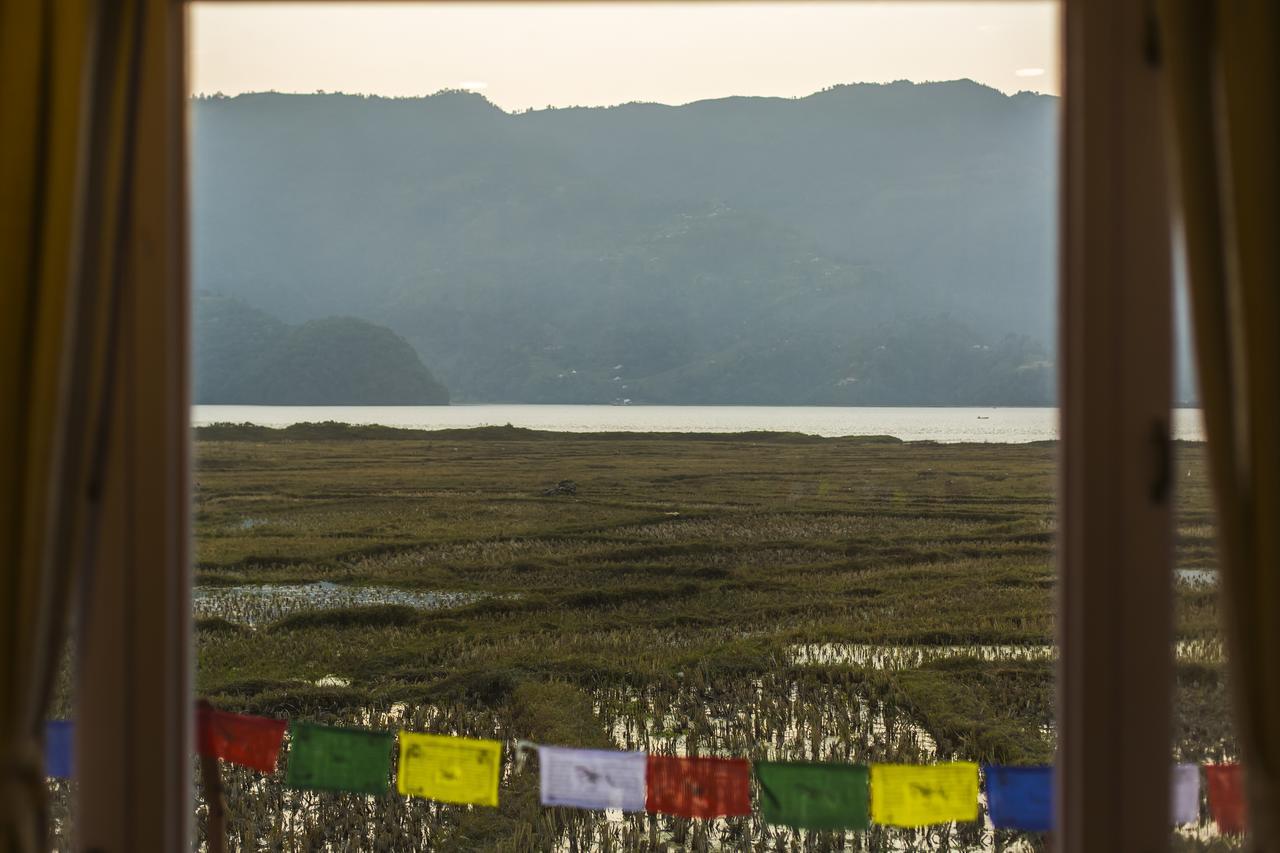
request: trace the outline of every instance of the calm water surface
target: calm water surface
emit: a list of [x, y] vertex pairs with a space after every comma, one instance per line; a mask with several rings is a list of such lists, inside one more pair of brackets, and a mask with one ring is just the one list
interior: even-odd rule
[[[441, 406], [275, 406], [195, 405], [192, 417], [196, 426], [224, 422], [280, 427], [297, 423], [331, 421], [363, 425], [371, 424], [420, 429], [464, 428], [510, 424], [531, 429], [572, 432], [695, 432], [790, 431], [823, 436], [890, 435], [908, 441], [1023, 443], [1057, 438], [1057, 412], [1056, 408], [798, 407], [742, 406], [639, 406], [489, 404]], [[1201, 413], [1196, 409], [1178, 409], [1173, 418], [1175, 438], [1203, 441]]]

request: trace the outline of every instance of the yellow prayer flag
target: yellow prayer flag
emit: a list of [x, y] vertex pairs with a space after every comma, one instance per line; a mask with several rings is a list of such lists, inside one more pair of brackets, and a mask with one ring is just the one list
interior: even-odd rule
[[975, 821], [978, 816], [978, 765], [970, 761], [925, 766], [872, 764], [870, 770], [871, 798], [871, 817], [873, 822], [885, 825], [912, 827], [955, 821]]
[[452, 803], [497, 806], [501, 743], [497, 741], [415, 733], [401, 730], [399, 737], [399, 758], [397, 785], [400, 794], [422, 797]]

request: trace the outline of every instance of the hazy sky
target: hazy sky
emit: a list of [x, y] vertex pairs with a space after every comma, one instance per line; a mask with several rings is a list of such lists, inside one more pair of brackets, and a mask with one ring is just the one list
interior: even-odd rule
[[507, 110], [554, 105], [603, 105], [638, 100], [675, 104], [730, 95], [802, 96], [832, 84], [865, 81], [974, 79], [1007, 92], [1025, 90], [1059, 93], [1056, 2], [735, 3], [676, 3], [362, 4], [195, 4], [193, 16], [192, 91], [231, 94], [272, 89], [291, 92], [338, 91], [404, 96], [429, 94], [444, 88], [472, 88]]

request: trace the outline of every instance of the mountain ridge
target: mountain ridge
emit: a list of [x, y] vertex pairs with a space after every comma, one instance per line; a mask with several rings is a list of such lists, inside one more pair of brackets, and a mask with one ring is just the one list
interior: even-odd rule
[[440, 405], [449, 403], [449, 393], [423, 364], [410, 345], [389, 329], [352, 317], [325, 317], [291, 326], [236, 299], [198, 292], [194, 304], [195, 402], [213, 404], [338, 405]]
[[[407, 339], [460, 400], [483, 402], [722, 402], [794, 404], [936, 404], [967, 388], [955, 403], [1036, 405], [1051, 402], [1056, 161], [1056, 98], [1024, 94], [1009, 96], [967, 80], [942, 83], [848, 84], [796, 98], [731, 97], [675, 106], [642, 103], [505, 112], [475, 93], [449, 92], [423, 98], [266, 94], [197, 99], [194, 107], [194, 276], [198, 286], [237, 297], [293, 323], [339, 313], [386, 325]], [[938, 379], [963, 363], [975, 371], [1000, 369], [1002, 380]], [[975, 362], [969, 354], [998, 351], [1000, 368]], [[889, 352], [891, 340], [898, 367], [868, 354]], [[905, 385], [895, 389], [882, 380], [897, 371]], [[932, 328], [932, 340], [910, 335], [911, 328]]]

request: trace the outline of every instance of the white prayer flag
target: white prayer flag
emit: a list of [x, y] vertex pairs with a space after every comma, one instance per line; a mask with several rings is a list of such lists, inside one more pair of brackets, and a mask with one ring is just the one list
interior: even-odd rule
[[548, 806], [567, 806], [591, 809], [620, 809], [624, 811], [645, 811], [647, 754], [640, 752], [627, 752], [540, 746], [539, 750], [541, 803]]
[[1171, 815], [1174, 824], [1198, 823], [1200, 816], [1200, 767], [1195, 764], [1178, 764], [1174, 766], [1171, 781]]

